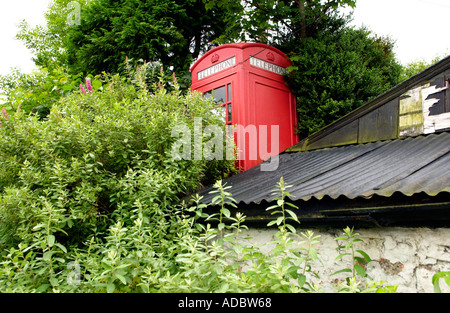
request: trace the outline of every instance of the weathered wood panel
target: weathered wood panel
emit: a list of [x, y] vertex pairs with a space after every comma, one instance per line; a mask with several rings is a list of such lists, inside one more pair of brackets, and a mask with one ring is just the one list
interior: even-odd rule
[[398, 138], [398, 98], [390, 101], [379, 108], [360, 118], [359, 122], [358, 143], [364, 143]]
[[327, 147], [338, 146], [352, 144], [356, 144], [358, 139], [358, 134], [359, 120], [355, 121], [343, 127], [324, 137], [313, 142], [308, 145], [308, 149], [317, 149]]
[[422, 94], [423, 86], [421, 86], [409, 90], [399, 97], [399, 137], [408, 136], [412, 136], [419, 135], [423, 133], [423, 115]]

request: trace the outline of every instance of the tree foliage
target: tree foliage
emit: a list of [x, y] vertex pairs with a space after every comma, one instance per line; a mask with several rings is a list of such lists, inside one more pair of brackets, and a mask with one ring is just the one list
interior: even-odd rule
[[295, 39], [304, 39], [310, 37], [314, 37], [318, 31], [327, 29], [332, 32], [333, 20], [342, 18], [340, 10], [347, 7], [355, 7], [356, 0], [251, 0], [237, 1], [232, 3], [222, 0], [206, 0], [206, 8], [216, 5], [230, 12], [227, 16], [227, 32], [220, 38], [224, 41], [231, 40], [239, 40], [244, 41], [251, 40], [273, 44], [282, 44], [283, 42]]
[[191, 0], [187, 1], [171, 0], [158, 1], [152, 0], [141, 1], [135, 0], [123, 0], [119, 1], [105, 0], [94, 0], [81, 11], [81, 24], [72, 26], [68, 32], [68, 42], [67, 47], [68, 63], [72, 71], [97, 74], [103, 72], [115, 73], [121, 70], [118, 66], [124, 62], [126, 57], [133, 60], [158, 61], [171, 68], [180, 76], [187, 72], [192, 61], [202, 52], [211, 46], [211, 42], [220, 35], [224, 26], [222, 11], [213, 8], [207, 13], [201, 0]]
[[420, 59], [410, 62], [403, 66], [402, 71], [402, 73], [400, 79], [402, 81], [407, 79], [415, 75], [436, 63], [446, 56], [447, 55], [443, 55], [441, 56], [437, 56], [433, 58], [430, 60]]
[[350, 112], [399, 83], [402, 67], [395, 59], [393, 52], [393, 42], [388, 38], [375, 36], [368, 30], [363, 28], [359, 29], [344, 27], [332, 33], [320, 33], [314, 37], [288, 43], [284, 45], [284, 49], [290, 56], [295, 70], [287, 79], [292, 91], [296, 96], [299, 121], [298, 130], [300, 137], [304, 138]]
[[351, 15], [347, 16], [341, 13], [342, 9], [355, 7], [356, 0], [250, 0], [232, 2], [220, 0], [191, 0], [187, 1], [169, 0], [123, 0], [119, 1], [103, 0], [80, 1], [80, 25], [67, 25], [68, 0], [55, 0], [47, 12], [47, 29], [33, 29], [22, 27], [19, 37], [37, 53], [36, 63], [52, 70], [56, 64], [67, 69], [74, 77], [82, 73], [95, 75], [104, 71], [109, 73], [126, 72], [126, 66], [135, 66], [145, 61], [157, 61], [178, 74], [181, 87], [185, 90], [189, 88], [190, 77], [188, 70], [193, 61], [202, 53], [216, 44], [239, 41], [257, 41], [271, 44], [287, 54], [296, 70], [286, 79], [297, 98], [299, 117], [298, 131], [302, 139], [346, 114], [405, 79], [406, 74], [400, 77], [401, 71], [393, 53], [394, 42], [389, 38], [377, 36], [367, 29], [355, 29], [347, 26]]
[[48, 9], [45, 14], [46, 25], [38, 25], [32, 28], [25, 19], [19, 25], [19, 30], [16, 36], [17, 39], [23, 42], [26, 47], [34, 54], [33, 60], [38, 67], [45, 68], [51, 71], [58, 67], [66, 68], [67, 64], [67, 55], [68, 31], [77, 21], [71, 20], [71, 16], [78, 13], [78, 9], [82, 10], [91, 0], [52, 0], [49, 5]]

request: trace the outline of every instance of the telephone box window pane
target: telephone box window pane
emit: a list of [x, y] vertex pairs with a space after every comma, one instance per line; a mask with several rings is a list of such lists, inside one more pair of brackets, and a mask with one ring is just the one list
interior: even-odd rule
[[227, 109], [228, 117], [228, 122], [231, 123], [232, 119], [232, 111], [231, 104], [230, 102], [227, 106], [228, 110]]
[[213, 96], [216, 102], [216, 103], [220, 104], [226, 102], [226, 91], [225, 86], [218, 88], [213, 90]]
[[221, 104], [225, 102], [226, 96], [226, 91], [225, 86], [223, 86], [216, 89], [214, 89], [203, 94], [204, 98], [209, 98], [212, 96], [215, 101], [217, 104]]
[[210, 98], [212, 95], [212, 91], [208, 91], [208, 92], [203, 93], [203, 97], [206, 99]]
[[226, 102], [226, 93], [228, 88], [228, 95], [229, 99], [231, 96], [230, 90], [230, 85], [227, 86], [229, 87], [224, 86], [217, 88], [207, 92], [203, 93], [204, 98], [209, 98], [212, 96], [217, 104], [221, 104]]
[[228, 84], [227, 86], [227, 90], [228, 100], [226, 101], [232, 101], [231, 88], [231, 84]]

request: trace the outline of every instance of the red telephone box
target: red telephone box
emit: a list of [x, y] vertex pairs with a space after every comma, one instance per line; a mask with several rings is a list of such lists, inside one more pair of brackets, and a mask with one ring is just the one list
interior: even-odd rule
[[244, 171], [258, 165], [264, 160], [277, 155], [298, 142], [298, 136], [295, 132], [297, 121], [296, 105], [294, 97], [284, 81], [283, 75], [291, 64], [286, 55], [277, 49], [268, 45], [259, 43], [237, 43], [222, 45], [207, 52], [191, 67], [192, 81], [191, 90], [201, 92], [206, 96], [213, 96], [224, 114], [224, 122], [234, 129], [234, 137], [239, 154], [238, 167]]

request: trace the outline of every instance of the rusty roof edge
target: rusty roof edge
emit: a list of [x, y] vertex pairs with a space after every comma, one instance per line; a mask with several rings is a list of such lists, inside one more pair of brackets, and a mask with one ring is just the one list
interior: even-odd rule
[[320, 139], [333, 132], [354, 121], [394, 99], [424, 81], [431, 79], [443, 71], [450, 68], [450, 55], [427, 68], [373, 99], [369, 101], [365, 104], [314, 133], [286, 150], [286, 152], [298, 152], [298, 150]]

